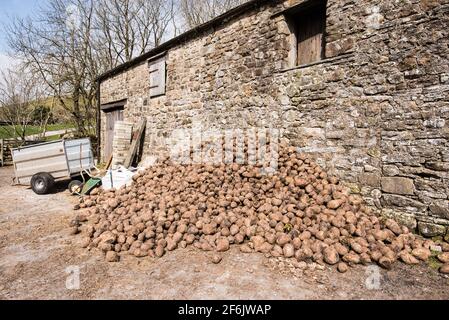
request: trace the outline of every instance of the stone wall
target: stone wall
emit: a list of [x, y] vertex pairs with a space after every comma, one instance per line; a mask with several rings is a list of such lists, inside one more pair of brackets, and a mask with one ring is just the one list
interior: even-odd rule
[[227, 128], [269, 127], [285, 129], [284, 135], [304, 152], [310, 152], [321, 165], [342, 177], [353, 191], [363, 194], [369, 203], [387, 216], [391, 216], [428, 236], [445, 235], [449, 224], [449, 33], [449, 0], [360, 1], [328, 0], [326, 30], [326, 59], [317, 64], [295, 67], [289, 64], [289, 54], [291, 50], [290, 32], [284, 15], [273, 15], [289, 4], [276, 1], [255, 10], [169, 50], [167, 57], [167, 91], [165, 96], [149, 99], [148, 65], [143, 63], [104, 81], [101, 86], [101, 104], [128, 98], [124, 120], [137, 122], [141, 116], [146, 116], [148, 121], [145, 151], [159, 153], [164, 151], [164, 141], [174, 128], [189, 128], [199, 120], [204, 128]]

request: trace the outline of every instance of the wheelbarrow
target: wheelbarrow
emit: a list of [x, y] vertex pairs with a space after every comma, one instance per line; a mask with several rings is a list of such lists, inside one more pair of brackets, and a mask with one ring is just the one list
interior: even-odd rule
[[[91, 171], [92, 170], [84, 170], [83, 173], [90, 177], [89, 178], [86, 182], [86, 180], [82, 174], [81, 176], [83, 180], [84, 181], [74, 180], [69, 184], [69, 191], [70, 191], [72, 195], [89, 195], [91, 191], [100, 186], [101, 186], [102, 180], [99, 176], [94, 176]], [[96, 168], [94, 168], [98, 171], [101, 171]]]

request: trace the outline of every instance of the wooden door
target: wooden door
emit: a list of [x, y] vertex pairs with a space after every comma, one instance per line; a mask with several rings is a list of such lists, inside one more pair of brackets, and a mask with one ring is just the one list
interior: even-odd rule
[[105, 112], [106, 118], [105, 138], [104, 161], [108, 161], [113, 151], [113, 142], [115, 123], [118, 121], [123, 121], [124, 118], [123, 113], [123, 108], [118, 108], [120, 109], [117, 109]]
[[297, 51], [298, 55], [298, 65], [308, 64], [319, 61], [323, 58], [323, 49], [324, 45], [323, 38], [325, 30], [325, 11], [320, 9], [316, 10], [312, 10], [300, 16], [297, 27], [298, 49]]

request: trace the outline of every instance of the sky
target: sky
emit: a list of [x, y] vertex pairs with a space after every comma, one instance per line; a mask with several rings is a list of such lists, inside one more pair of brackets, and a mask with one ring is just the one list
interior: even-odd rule
[[4, 70], [10, 66], [15, 63], [15, 59], [7, 56], [8, 47], [7, 45], [2, 23], [7, 22], [10, 17], [18, 16], [19, 17], [25, 17], [33, 13], [38, 7], [38, 6], [43, 4], [46, 0], [0, 0], [0, 41], [0, 70]]

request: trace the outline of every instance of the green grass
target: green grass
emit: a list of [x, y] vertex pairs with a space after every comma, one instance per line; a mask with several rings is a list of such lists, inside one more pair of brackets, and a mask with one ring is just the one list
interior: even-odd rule
[[54, 136], [50, 136], [45, 138], [45, 141], [48, 142], [59, 140], [61, 139], [61, 136], [60, 135], [56, 135]]
[[[57, 131], [61, 130], [70, 129], [74, 127], [74, 125], [72, 124], [53, 124], [47, 126], [47, 132], [50, 131]], [[0, 139], [5, 139], [14, 138], [14, 135], [11, 134], [12, 129], [4, 126], [0, 126]], [[26, 134], [27, 136], [41, 133], [40, 127], [36, 126], [28, 126], [26, 130]]]
[[438, 259], [436, 256], [431, 256], [428, 261], [427, 264], [433, 269], [437, 270], [443, 265]]

